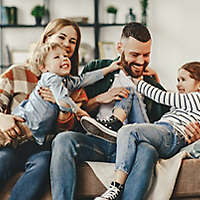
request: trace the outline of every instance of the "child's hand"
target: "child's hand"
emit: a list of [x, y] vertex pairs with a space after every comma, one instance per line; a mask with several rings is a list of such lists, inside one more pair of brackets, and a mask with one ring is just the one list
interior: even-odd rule
[[160, 80], [156, 71], [149, 67], [146, 67], [145, 72], [144, 70], [143, 75], [148, 76], [154, 76], [157, 82], [160, 83]]
[[90, 117], [88, 113], [79, 107], [76, 113], [76, 116], [79, 121], [82, 116], [86, 116]]
[[119, 69], [123, 69], [122, 68], [121, 62], [117, 61], [114, 62], [110, 65], [109, 66], [102, 69], [104, 74], [104, 76], [109, 73], [110, 73]]
[[120, 61], [116, 61], [112, 62], [111, 66], [110, 64], [111, 71], [116, 71], [114, 70], [122, 69], [122, 66]]

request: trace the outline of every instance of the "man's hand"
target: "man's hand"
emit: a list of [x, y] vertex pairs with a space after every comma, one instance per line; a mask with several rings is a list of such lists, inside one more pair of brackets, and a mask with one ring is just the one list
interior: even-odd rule
[[126, 89], [122, 87], [118, 88], [113, 88], [104, 93], [101, 94], [96, 97], [97, 100], [99, 104], [108, 104], [114, 101], [115, 100], [120, 100], [123, 98], [121, 97], [127, 98], [129, 93], [129, 90]]
[[76, 113], [76, 116], [79, 121], [82, 116], [86, 116], [90, 117], [88, 113], [82, 109], [80, 108], [79, 107]]
[[16, 136], [21, 134], [21, 132], [19, 128], [16, 124], [16, 120], [17, 121], [23, 122], [25, 120], [22, 118], [17, 116], [6, 114], [1, 113], [0, 116], [0, 130], [2, 134], [4, 134], [7, 139], [11, 141], [13, 137], [14, 139]]
[[188, 144], [192, 143], [197, 140], [200, 139], [200, 125], [197, 121], [192, 123], [191, 123], [186, 126], [185, 132], [186, 136], [186, 140], [188, 143]]
[[48, 88], [43, 88], [41, 87], [38, 92], [41, 97], [45, 100], [53, 103], [56, 103], [56, 101], [50, 89]]

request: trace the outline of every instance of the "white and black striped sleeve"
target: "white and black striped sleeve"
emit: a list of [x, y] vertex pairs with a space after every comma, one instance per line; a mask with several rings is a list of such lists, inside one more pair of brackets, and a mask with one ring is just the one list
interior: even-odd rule
[[140, 80], [137, 85], [137, 91], [150, 98], [158, 103], [160, 103], [165, 105], [172, 106], [177, 108], [181, 108], [187, 110], [200, 110], [200, 93], [198, 92], [187, 93], [169, 92], [164, 91], [157, 88], [149, 84], [142, 80]]

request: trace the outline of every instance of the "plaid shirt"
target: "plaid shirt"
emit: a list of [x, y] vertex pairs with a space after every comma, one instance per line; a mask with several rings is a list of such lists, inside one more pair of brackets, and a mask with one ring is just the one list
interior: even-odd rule
[[[37, 83], [40, 78], [41, 72], [38, 70], [28, 65], [12, 65], [12, 66], [5, 71], [5, 72], [0, 75], [0, 112], [11, 113], [17, 105], [23, 101], [24, 99], [28, 99], [29, 96], [32, 91], [35, 87]], [[66, 118], [61, 120], [59, 118], [58, 120], [57, 128], [60, 132], [60, 130], [68, 130], [72, 128], [74, 123], [74, 114], [72, 114]], [[84, 89], [80, 88], [81, 89], [77, 90], [71, 94], [72, 99], [77, 103], [81, 103], [89, 101], [88, 100], [87, 96]]]
[[11, 113], [13, 110], [20, 102], [29, 97], [29, 95], [35, 87], [40, 77], [41, 73], [40, 71], [28, 65], [12, 65], [12, 66], [8, 68], [5, 72], [0, 75], [0, 112], [2, 112]]

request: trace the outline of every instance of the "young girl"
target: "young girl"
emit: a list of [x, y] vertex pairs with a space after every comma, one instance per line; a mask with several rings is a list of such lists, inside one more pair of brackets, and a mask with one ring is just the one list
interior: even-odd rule
[[[137, 85], [137, 91], [157, 102], [167, 105], [172, 106], [170, 111], [162, 116], [161, 119], [153, 124], [132, 124], [124, 126], [119, 130], [117, 138], [117, 152], [116, 165], [115, 178], [111, 184], [109, 189], [100, 197], [97, 197], [96, 200], [110, 200], [119, 199], [122, 193], [124, 184], [132, 167], [134, 166], [134, 162], [137, 151], [137, 145], [141, 142], [145, 142], [155, 147], [158, 153], [160, 158], [168, 159], [176, 154], [180, 149], [188, 144], [186, 141], [188, 139], [184, 132], [185, 128], [188, 123], [197, 121], [200, 122], [200, 62], [193, 62], [183, 65], [178, 71], [178, 82], [177, 87], [178, 91], [177, 93], [167, 92], [161, 90], [150, 85], [142, 80], [133, 80]], [[127, 145], [121, 145], [122, 140], [127, 141]]]
[[[20, 117], [24, 119], [25, 123], [18, 124], [22, 130], [22, 134], [14, 139], [12, 143], [15, 147], [18, 143], [22, 143], [28, 139], [34, 139], [38, 144], [42, 145], [44, 142], [47, 134], [54, 128], [55, 124], [58, 114], [59, 109], [62, 111], [67, 113], [70, 112], [74, 113], [79, 116], [88, 115], [85, 111], [80, 108], [72, 99], [70, 95], [73, 91], [81, 87], [83, 87], [93, 83], [103, 78], [106, 74], [115, 70], [119, 69], [120, 66], [114, 64], [108, 67], [101, 70], [97, 70], [93, 72], [89, 72], [82, 76], [74, 76], [70, 75], [71, 67], [71, 63], [66, 52], [64, 48], [57, 43], [48, 43], [35, 50], [31, 60], [30, 61], [32, 66], [37, 65], [37, 67], [43, 72], [39, 81], [35, 89], [30, 95], [29, 99], [24, 101], [18, 106], [17, 106], [12, 114]], [[40, 87], [46, 87], [50, 88], [56, 101], [55, 104], [49, 102], [42, 99], [38, 92]], [[4, 146], [8, 144], [9, 140], [1, 134], [0, 141], [0, 145]]]

